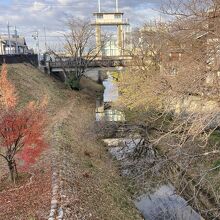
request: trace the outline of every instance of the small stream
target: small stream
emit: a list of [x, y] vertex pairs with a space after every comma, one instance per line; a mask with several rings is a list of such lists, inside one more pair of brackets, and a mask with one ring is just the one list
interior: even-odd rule
[[[151, 189], [151, 192], [147, 193], [144, 193], [140, 196], [134, 199], [134, 202], [138, 210], [139, 210], [146, 220], [199, 220], [203, 219], [200, 215], [193, 210], [187, 203], [185, 199], [175, 193], [175, 188], [170, 184], [162, 185]], [[118, 111], [111, 107], [111, 103], [117, 100], [119, 94], [117, 85], [114, 81], [110, 73], [108, 73], [108, 78], [102, 82], [105, 87], [104, 96], [97, 99], [96, 116], [96, 120], [99, 121], [103, 120], [110, 122], [125, 121], [125, 116], [122, 112]], [[130, 174], [129, 166], [132, 162], [129, 158], [135, 150], [136, 146], [140, 142], [141, 138], [136, 137], [134, 138], [129, 137], [125, 138], [105, 139], [104, 141], [108, 148], [110, 154], [120, 162], [122, 169], [121, 171], [123, 176], [129, 176]]]
[[104, 84], [105, 90], [103, 96], [104, 97], [101, 97], [97, 98], [96, 103], [96, 121], [103, 121], [101, 120], [113, 122], [121, 121], [125, 121], [125, 117], [123, 113], [123, 112], [117, 110], [110, 107], [111, 103], [112, 103], [117, 100], [119, 92], [118, 93], [118, 88], [112, 76], [111, 77], [111, 73], [108, 73], [108, 78], [103, 81], [103, 86]]
[[163, 220], [167, 219], [172, 220], [200, 220], [202, 219], [200, 215], [195, 212], [190, 206], [188, 206], [186, 201], [181, 197], [176, 194], [175, 193], [175, 188], [171, 185], [163, 185], [158, 188], [153, 190], [155, 190], [155, 192], [154, 193], [148, 194], [143, 195], [136, 199], [135, 203], [136, 207], [140, 210], [142, 214], [146, 219], [153, 220]]

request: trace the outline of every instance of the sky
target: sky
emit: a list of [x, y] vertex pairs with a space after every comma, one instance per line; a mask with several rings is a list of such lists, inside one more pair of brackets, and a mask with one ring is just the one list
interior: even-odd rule
[[[50, 47], [58, 48], [62, 39], [59, 37], [64, 29], [63, 22], [66, 18], [69, 15], [82, 18], [88, 18], [92, 19], [92, 13], [98, 11], [98, 0], [0, 0], [0, 34], [7, 34], [7, 23], [9, 22], [11, 32], [13, 33], [16, 25], [19, 34], [25, 36], [29, 47], [35, 47], [36, 43], [32, 36], [36, 31], [39, 31], [40, 46], [43, 51], [45, 43], [44, 33], [46, 32], [47, 42]], [[139, 25], [144, 22], [154, 19], [159, 19], [159, 14], [158, 10], [160, 5], [160, 0], [119, 0], [120, 11], [125, 13], [125, 18], [128, 18], [133, 27]], [[101, 0], [101, 11], [115, 11], [115, 0]]]

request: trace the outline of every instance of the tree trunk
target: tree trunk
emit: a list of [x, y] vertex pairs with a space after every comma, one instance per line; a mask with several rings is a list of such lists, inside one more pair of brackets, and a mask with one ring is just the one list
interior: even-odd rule
[[9, 170], [10, 174], [10, 178], [13, 183], [14, 183], [15, 185], [16, 181], [18, 175], [17, 171], [16, 164], [15, 160], [9, 160], [8, 163]]

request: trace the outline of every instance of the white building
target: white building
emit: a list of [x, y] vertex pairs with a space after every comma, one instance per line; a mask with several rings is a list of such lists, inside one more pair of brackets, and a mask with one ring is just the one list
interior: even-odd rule
[[5, 35], [1, 35], [3, 36], [0, 36], [0, 55], [13, 54], [33, 54], [33, 50], [29, 50], [27, 45], [26, 42], [25, 37], [16, 35], [12, 35], [9, 39], [9, 37]]

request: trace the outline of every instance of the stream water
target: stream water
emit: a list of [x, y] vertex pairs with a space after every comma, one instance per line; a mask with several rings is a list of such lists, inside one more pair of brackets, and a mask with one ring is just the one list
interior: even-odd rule
[[111, 103], [112, 103], [117, 100], [119, 95], [118, 88], [116, 83], [114, 83], [114, 80], [110, 73], [108, 73], [108, 78], [103, 81], [103, 86], [104, 84], [105, 90], [103, 96], [104, 97], [101, 97], [97, 98], [96, 103], [96, 121], [101, 121], [101, 120], [114, 122], [121, 121], [125, 121], [125, 117], [123, 113], [123, 112], [117, 110], [110, 107]]
[[171, 185], [163, 185], [158, 188], [153, 190], [156, 192], [150, 194], [146, 194], [141, 196], [135, 200], [135, 204], [138, 209], [139, 209], [144, 217], [149, 220], [183, 220], [200, 220], [202, 219], [200, 215], [195, 212], [187, 203], [184, 199], [176, 194], [175, 193], [175, 188]]
[[[191, 208], [183, 198], [175, 193], [175, 188], [170, 184], [163, 185], [151, 189], [151, 192], [144, 194], [134, 199], [134, 202], [137, 208], [141, 213], [144, 217], [144, 219], [151, 220], [199, 220], [204, 219]], [[106, 104], [111, 105], [112, 102], [116, 101], [119, 95], [117, 85], [114, 81], [110, 73], [109, 73], [107, 79], [103, 83], [105, 90], [102, 98], [97, 99], [96, 118], [97, 121], [103, 120], [108, 121], [125, 121], [125, 117], [123, 113], [112, 108], [113, 107], [108, 107], [108, 109], [105, 109]], [[124, 163], [125, 166], [129, 162], [129, 156], [134, 152], [135, 148], [140, 141], [141, 137], [135, 139], [128, 137], [127, 138], [105, 139], [104, 142], [109, 146], [109, 150], [110, 154], [118, 160], [122, 164], [122, 168]], [[126, 168], [121, 171], [123, 175], [129, 175], [129, 168]]]

